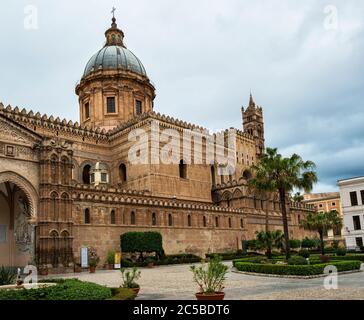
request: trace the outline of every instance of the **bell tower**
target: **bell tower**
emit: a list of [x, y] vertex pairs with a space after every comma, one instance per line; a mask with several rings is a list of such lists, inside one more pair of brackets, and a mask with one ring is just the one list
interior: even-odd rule
[[256, 153], [258, 157], [261, 156], [264, 151], [265, 146], [264, 131], [263, 111], [261, 107], [256, 104], [251, 93], [250, 94], [249, 104], [245, 111], [245, 107], [242, 107], [243, 128], [245, 132], [249, 134], [254, 138], [256, 147]]

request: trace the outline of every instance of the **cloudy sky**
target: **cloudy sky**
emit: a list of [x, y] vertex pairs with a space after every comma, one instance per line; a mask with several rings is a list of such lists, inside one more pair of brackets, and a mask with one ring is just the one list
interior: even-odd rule
[[248, 103], [250, 89], [256, 101], [264, 109], [267, 146], [276, 147], [285, 155], [296, 153], [317, 163], [320, 181], [314, 192], [337, 190], [336, 180], [364, 174], [364, 28], [364, 2], [359, 0], [334, 1], [308, 0], [254, 0], [183, 0], [107, 0], [101, 1], [2, 0], [0, 39], [1, 46], [0, 55], [0, 99], [3, 103], [78, 121], [78, 104], [74, 89], [88, 60], [104, 43], [104, 31], [109, 27], [111, 6], [117, 7], [116, 15], [119, 25], [124, 31], [126, 45], [140, 58], [158, 91], [154, 110], [213, 129], [241, 126], [240, 107]]

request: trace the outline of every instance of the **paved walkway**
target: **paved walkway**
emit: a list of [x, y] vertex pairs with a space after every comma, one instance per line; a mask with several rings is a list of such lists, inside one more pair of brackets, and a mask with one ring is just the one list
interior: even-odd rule
[[[305, 279], [273, 278], [269, 277], [254, 276], [236, 273], [230, 271], [227, 276], [225, 294], [226, 292], [226, 299], [239, 300], [254, 300], [267, 299], [272, 300], [287, 299], [291, 300], [298, 299], [364, 299], [364, 273], [343, 274], [338, 277], [338, 290], [326, 290], [323, 285], [325, 278]], [[162, 266], [151, 269], [145, 268], [141, 269], [141, 279], [137, 282], [141, 285], [141, 289], [138, 300], [151, 299], [162, 299], [183, 300], [194, 299], [194, 293], [198, 290], [192, 279], [192, 274], [189, 269], [189, 265], [175, 265], [173, 266]], [[120, 286], [122, 281], [120, 271], [98, 271], [94, 274], [87, 273], [62, 275], [63, 278], [78, 278], [84, 281], [89, 281], [112, 287], [116, 287]], [[231, 262], [226, 262], [227, 265], [231, 266]]]

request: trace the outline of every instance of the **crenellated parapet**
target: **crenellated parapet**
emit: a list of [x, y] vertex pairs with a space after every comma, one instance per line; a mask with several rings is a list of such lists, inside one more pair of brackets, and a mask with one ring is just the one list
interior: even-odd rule
[[80, 125], [78, 122], [67, 121], [66, 119], [61, 120], [59, 117], [50, 116], [46, 115], [47, 114], [42, 115], [38, 112], [34, 114], [33, 110], [27, 111], [24, 107], [21, 111], [18, 107], [12, 108], [9, 104], [6, 108], [1, 102], [0, 105], [0, 114], [2, 114], [8, 118], [13, 120], [26, 126], [34, 131], [38, 128], [42, 128], [50, 130], [55, 132], [60, 131], [65, 133], [69, 133], [76, 136], [81, 137], [86, 137], [100, 141], [107, 141], [108, 137], [105, 130], [101, 130], [100, 128], [94, 128]]

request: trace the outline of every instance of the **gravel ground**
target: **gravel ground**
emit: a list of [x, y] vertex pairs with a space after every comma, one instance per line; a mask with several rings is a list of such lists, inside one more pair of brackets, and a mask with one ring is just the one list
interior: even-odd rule
[[[293, 300], [314, 299], [322, 300], [335, 299], [339, 300], [358, 299], [364, 299], [364, 273], [343, 274], [338, 277], [338, 290], [326, 290], [324, 287], [324, 278], [306, 279], [272, 278], [273, 277], [254, 276], [236, 273], [230, 271], [227, 276], [225, 287], [226, 299], [237, 300]], [[194, 293], [198, 290], [192, 279], [192, 274], [189, 269], [189, 265], [175, 265], [173, 266], [162, 266], [151, 269], [145, 268], [141, 268], [141, 279], [137, 282], [141, 285], [141, 289], [138, 300], [153, 299], [162, 299], [183, 300], [194, 299]], [[61, 275], [56, 277], [71, 278], [79, 278], [80, 280], [93, 282], [111, 287], [117, 287], [121, 285], [121, 278], [120, 271], [103, 271], [99, 270], [94, 274], [86, 273]], [[231, 262], [226, 262], [227, 265], [231, 266]]]

